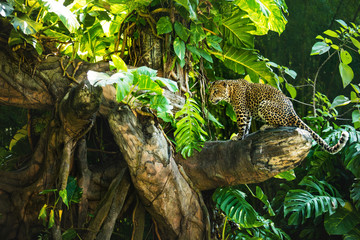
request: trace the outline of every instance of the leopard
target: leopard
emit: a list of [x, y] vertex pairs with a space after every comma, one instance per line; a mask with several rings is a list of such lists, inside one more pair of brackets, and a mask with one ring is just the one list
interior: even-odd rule
[[292, 102], [286, 95], [276, 88], [267, 84], [257, 83], [253, 83], [243, 79], [237, 79], [235, 80], [219, 80], [212, 83], [209, 92], [209, 101], [214, 104], [224, 101], [228, 102], [233, 108], [236, 114], [238, 133], [232, 140], [242, 140], [249, 133], [252, 119], [259, 120], [266, 123], [260, 130], [263, 130], [267, 128], [286, 127], [296, 127], [308, 131], [320, 147], [331, 154], [334, 154], [340, 151], [346, 144], [349, 138], [349, 132], [343, 131], [337, 143], [330, 147], [321, 137], [302, 121], [295, 111]]

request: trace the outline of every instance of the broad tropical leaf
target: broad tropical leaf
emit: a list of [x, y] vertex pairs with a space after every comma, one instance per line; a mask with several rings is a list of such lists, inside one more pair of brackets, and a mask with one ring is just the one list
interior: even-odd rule
[[332, 235], [342, 235], [347, 233], [353, 229], [354, 229], [356, 225], [360, 223], [360, 213], [353, 208], [350, 203], [347, 202], [344, 208], [338, 208], [334, 214], [330, 216], [327, 215], [325, 218], [324, 225], [327, 232]]
[[360, 210], [360, 181], [358, 178], [358, 180], [354, 182], [350, 191], [350, 196], [354, 203], [356, 208], [358, 209], [356, 210]]
[[247, 18], [245, 13], [238, 11], [236, 11], [233, 15], [227, 18], [222, 20], [223, 31], [223, 35], [226, 42], [230, 45], [234, 46], [238, 48], [245, 48], [254, 49], [254, 35], [250, 34], [251, 31], [255, 30], [255, 26], [251, 25], [251, 19]]
[[42, 27], [42, 24], [35, 22], [25, 15], [24, 16], [18, 17], [14, 17], [11, 22], [13, 25], [15, 29], [20, 30], [25, 34], [29, 35], [37, 33]]
[[333, 214], [339, 206], [344, 206], [345, 202], [337, 195], [339, 195], [336, 189], [329, 184], [323, 181], [319, 181], [313, 177], [305, 177], [298, 185], [308, 186], [307, 190], [298, 189], [290, 190], [286, 195], [284, 202], [284, 215], [286, 216], [291, 212], [288, 222], [289, 225], [298, 225], [304, 223], [305, 219], [313, 217], [317, 217], [325, 213]]
[[246, 50], [237, 48], [230, 46], [225, 46], [222, 53], [209, 50], [210, 53], [214, 55], [220, 59], [224, 61], [225, 66], [236, 72], [240, 74], [244, 74], [244, 67], [249, 74], [253, 74], [264, 79], [269, 82], [270, 82], [273, 76], [271, 72], [264, 62], [259, 60], [257, 55], [251, 50]]
[[225, 212], [225, 213], [229, 218], [237, 223], [242, 227], [248, 228], [257, 227], [263, 225], [261, 222], [257, 221], [258, 214], [249, 203], [245, 200], [246, 194], [239, 190], [228, 187], [229, 188], [220, 188], [215, 191], [213, 195], [213, 199], [221, 210]]
[[40, 0], [39, 2], [47, 11], [55, 13], [70, 32], [73, 33], [80, 27], [80, 25], [76, 18], [76, 16], [66, 7], [61, 3], [54, 0]]
[[287, 22], [285, 17], [282, 12], [282, 7], [283, 9], [287, 6], [282, 5], [280, 6], [278, 5], [279, 1], [271, 0], [250, 0], [246, 1], [238, 0], [234, 2], [243, 10], [247, 12], [249, 17], [254, 23], [257, 29], [253, 34], [262, 35], [267, 34], [268, 31], [271, 30], [276, 32], [280, 34], [285, 30], [285, 26]]

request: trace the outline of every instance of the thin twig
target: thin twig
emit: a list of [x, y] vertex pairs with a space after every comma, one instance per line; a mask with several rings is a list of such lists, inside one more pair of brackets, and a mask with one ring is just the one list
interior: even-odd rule
[[316, 103], [315, 99], [316, 91], [316, 84], [319, 73], [322, 68], [330, 59], [336, 52], [337, 54], [337, 51], [334, 51], [334, 52], [330, 54], [326, 60], [321, 64], [316, 73], [315, 76], [313, 84], [313, 109], [314, 117], [316, 117]]

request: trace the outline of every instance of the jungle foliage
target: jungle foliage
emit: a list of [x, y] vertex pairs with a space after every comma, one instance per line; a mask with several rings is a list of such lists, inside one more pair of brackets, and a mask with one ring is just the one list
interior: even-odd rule
[[[2, 18], [10, 20], [13, 26], [8, 43], [14, 51], [36, 51], [39, 57], [55, 54], [89, 62], [110, 61], [115, 75], [91, 71], [87, 72], [90, 83], [95, 86], [116, 85], [116, 100], [132, 106], [138, 105], [150, 107], [162, 121], [164, 130], [179, 152], [186, 158], [196, 151], [201, 151], [204, 142], [211, 139], [227, 139], [236, 131], [235, 124], [236, 118], [230, 105], [223, 102], [219, 108], [206, 104], [206, 90], [208, 82], [231, 76], [242, 77], [250, 81], [270, 84], [282, 90], [292, 99], [312, 102], [306, 118], [308, 125], [329, 143], [335, 143], [343, 130], [350, 132], [350, 139], [346, 147], [337, 155], [330, 155], [314, 145], [304, 163], [293, 171], [283, 173], [265, 183], [217, 189], [211, 197], [218, 208], [226, 215], [220, 235], [222, 239], [323, 239], [333, 235], [340, 235], [345, 239], [360, 239], [360, 131], [360, 87], [356, 80], [360, 77], [352, 70], [359, 67], [360, 53], [360, 25], [338, 19], [332, 29], [323, 29], [323, 33], [312, 39], [313, 46], [305, 57], [309, 59], [320, 55], [327, 56], [318, 66], [315, 77], [309, 76], [304, 80], [312, 89], [311, 99], [302, 99], [302, 90], [296, 84], [297, 72], [265, 58], [255, 47], [255, 38], [273, 31], [279, 36], [286, 29], [288, 9], [284, 0], [231, 1], [221, 0], [140, 0], [134, 1], [112, 0], [103, 1], [67, 0], [63, 2], [52, 0], [31, 1], [18, 1], [8, 0], [0, 2], [0, 14]], [[0, 119], [16, 118], [14, 120], [1, 121], [1, 132], [0, 165], [2, 169], [15, 169], [16, 158], [30, 153], [30, 148], [26, 141], [29, 127], [24, 119], [27, 115], [5, 114], [5, 107], [1, 106]], [[60, 200], [67, 206], [77, 203], [82, 190], [77, 188], [76, 180], [69, 178], [67, 190], [60, 192], [55, 189], [46, 189], [40, 194], [55, 194], [56, 202], [52, 204], [45, 204], [39, 213], [39, 221], [44, 222], [44, 228], [51, 228], [54, 223], [54, 207]], [[328, 64], [338, 69], [339, 80], [345, 90], [341, 89], [332, 101], [322, 93], [318, 85], [322, 68]], [[165, 87], [172, 92], [179, 92], [186, 96], [186, 101], [182, 109], [173, 116], [171, 112], [173, 107], [163, 93]], [[35, 129], [39, 134], [47, 117], [47, 113], [38, 113]], [[77, 235], [73, 228], [63, 231], [63, 239], [75, 239]], [[180, 69], [186, 69], [189, 78], [176, 79], [172, 76], [180, 73]], [[153, 35], [151, 47], [142, 48], [147, 35]], [[118, 229], [129, 226], [129, 218], [118, 222]], [[343, 125], [338, 125], [337, 119], [350, 117]], [[147, 66], [142, 66], [153, 58], [157, 59]], [[127, 64], [140, 68], [128, 69]], [[6, 122], [17, 125], [2, 125]], [[334, 64], [332, 58], [339, 59]], [[13, 113], [19, 110], [6, 110]]]

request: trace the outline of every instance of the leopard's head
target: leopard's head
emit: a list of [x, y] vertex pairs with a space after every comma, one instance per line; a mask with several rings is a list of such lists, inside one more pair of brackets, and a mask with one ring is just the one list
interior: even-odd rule
[[230, 88], [227, 82], [223, 80], [221, 80], [213, 83], [210, 88], [210, 92], [209, 99], [213, 104], [217, 104], [219, 101], [223, 100], [229, 102], [230, 102]]

